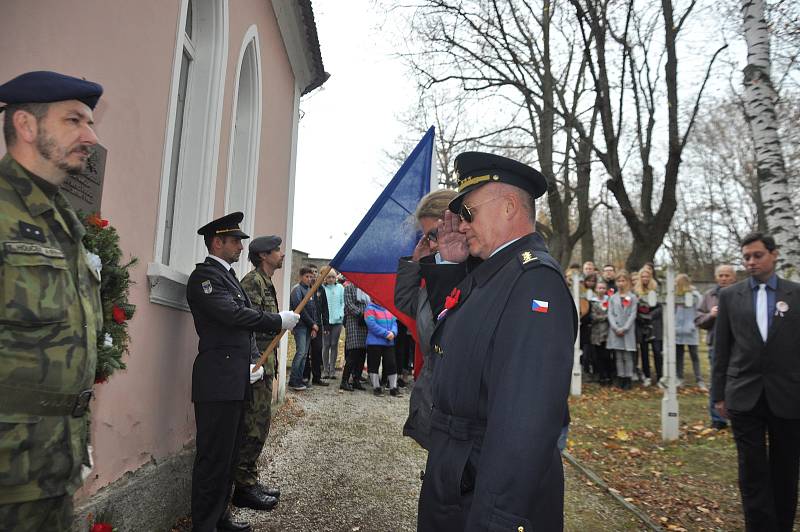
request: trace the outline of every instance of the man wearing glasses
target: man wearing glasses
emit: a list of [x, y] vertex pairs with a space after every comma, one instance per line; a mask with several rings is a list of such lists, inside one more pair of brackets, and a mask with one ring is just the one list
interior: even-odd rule
[[432, 307], [437, 321], [430, 345], [436, 359], [433, 377], [431, 424], [428, 459], [419, 503], [418, 531], [507, 529], [519, 530], [559, 530], [563, 528], [563, 469], [557, 442], [567, 414], [567, 402], [577, 321], [575, 308], [558, 263], [549, 255], [541, 236], [535, 233], [535, 198], [542, 196], [548, 186], [543, 174], [517, 161], [492, 154], [469, 152], [460, 154], [455, 161], [459, 189], [438, 227], [437, 241], [442, 258], [463, 267], [423, 266], [427, 286], [431, 289]]

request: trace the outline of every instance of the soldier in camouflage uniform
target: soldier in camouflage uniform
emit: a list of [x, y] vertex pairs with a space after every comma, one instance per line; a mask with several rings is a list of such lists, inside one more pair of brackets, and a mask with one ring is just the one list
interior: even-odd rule
[[[258, 482], [257, 461], [261, 453], [269, 431], [271, 416], [271, 407], [274, 376], [277, 372], [277, 348], [270, 353], [264, 365], [264, 378], [252, 384], [253, 399], [245, 408], [243, 438], [240, 447], [238, 465], [234, 473], [235, 489], [232, 503], [237, 506], [266, 510], [270, 510], [277, 504], [280, 491], [276, 488], [268, 488]], [[271, 277], [275, 271], [283, 266], [284, 253], [280, 250], [281, 238], [275, 235], [255, 238], [249, 245], [249, 260], [256, 267], [242, 278], [241, 284], [243, 289], [249, 297], [254, 307], [266, 312], [279, 313], [276, 293]], [[277, 334], [256, 332], [256, 341], [259, 351], [263, 353]]]
[[0, 454], [0, 529], [7, 531], [69, 531], [72, 520], [72, 495], [81, 483], [82, 466], [90, 464], [87, 448], [88, 417], [86, 413], [95, 374], [97, 333], [103, 325], [99, 289], [100, 272], [91, 265], [81, 241], [85, 229], [59, 188], [69, 173], [83, 172], [91, 147], [98, 142], [93, 127], [92, 111], [103, 90], [98, 84], [50, 72], [28, 72], [0, 86], [0, 101], [5, 103], [4, 134], [8, 152], [0, 161]]

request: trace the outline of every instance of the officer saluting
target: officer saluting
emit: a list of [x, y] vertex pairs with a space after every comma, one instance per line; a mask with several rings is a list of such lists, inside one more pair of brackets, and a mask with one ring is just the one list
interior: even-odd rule
[[196, 457], [194, 462], [191, 504], [193, 531], [229, 530], [240, 531], [250, 530], [249, 524], [232, 521], [227, 508], [243, 429], [244, 403], [252, 398], [249, 384], [263, 378], [263, 368], [252, 374], [251, 357], [258, 353], [253, 332], [276, 332], [282, 329], [292, 329], [300, 316], [290, 311], [271, 313], [255, 309], [237, 279], [231, 265], [238, 260], [242, 250], [241, 240], [250, 237], [238, 227], [244, 215], [238, 211], [213, 221], [197, 230], [203, 236], [209, 255], [203, 263], [197, 264], [187, 283], [187, 298], [199, 338], [198, 354], [194, 363], [192, 379], [192, 398], [195, 408], [196, 432]]
[[563, 526], [563, 469], [557, 441], [567, 414], [567, 399], [578, 318], [558, 263], [549, 255], [540, 236], [535, 233], [535, 198], [545, 193], [547, 184], [541, 173], [512, 159], [469, 151], [455, 158], [460, 193], [451, 202], [438, 231], [439, 252], [444, 260], [465, 264], [460, 269], [447, 265], [421, 265], [438, 320], [430, 343], [436, 360], [432, 382], [432, 405], [429, 454], [419, 502], [418, 531], [530, 530], [561, 530]]
[[102, 324], [99, 285], [100, 273], [90, 265], [82, 240], [85, 229], [59, 188], [69, 173], [84, 172], [90, 149], [98, 140], [92, 128], [94, 108], [103, 91], [101, 85], [50, 71], [28, 72], [0, 86], [0, 102], [6, 103], [3, 129], [8, 152], [0, 161], [0, 356], [0, 529], [19, 531], [59, 531], [72, 529], [72, 495], [81, 483], [81, 466], [89, 463], [87, 448], [87, 408], [95, 373], [97, 334]]

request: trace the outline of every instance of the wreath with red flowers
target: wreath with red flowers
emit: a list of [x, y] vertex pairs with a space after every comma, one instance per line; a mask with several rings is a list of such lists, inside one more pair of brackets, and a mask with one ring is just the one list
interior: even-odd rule
[[123, 253], [119, 245], [119, 236], [115, 228], [106, 220], [101, 218], [97, 213], [81, 217], [86, 230], [83, 242], [88, 252], [96, 257], [90, 256], [90, 260], [99, 260], [101, 267], [101, 298], [103, 313], [103, 328], [98, 332], [97, 343], [97, 365], [95, 375], [95, 383], [106, 382], [115, 371], [125, 369], [126, 366], [122, 359], [129, 346], [128, 322], [135, 314], [135, 306], [129, 302], [129, 292], [131, 284], [129, 269], [137, 263], [137, 258], [132, 257], [126, 262], [122, 262]]

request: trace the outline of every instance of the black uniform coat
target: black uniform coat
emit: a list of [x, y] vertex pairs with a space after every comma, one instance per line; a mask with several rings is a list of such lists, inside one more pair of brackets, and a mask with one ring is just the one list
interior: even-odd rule
[[[523, 237], [477, 266], [457, 286], [461, 291], [457, 304], [439, 319], [432, 339], [432, 350], [437, 359], [433, 380], [433, 402], [429, 454], [419, 503], [418, 530], [422, 532], [504, 530], [561, 530], [563, 526], [563, 471], [557, 440], [567, 415], [567, 403], [577, 325], [575, 307], [558, 265], [547, 253], [541, 237], [535, 233]], [[547, 312], [534, 312], [534, 299], [547, 304]]]
[[189, 278], [187, 289], [187, 297], [199, 339], [198, 354], [194, 363], [192, 379], [192, 402], [244, 400], [249, 390], [249, 367], [252, 353], [258, 353], [253, 331], [278, 332], [281, 328], [280, 315], [251, 308], [250, 301], [233, 274], [226, 271], [221, 263], [209, 257], [203, 263], [199, 263]]

